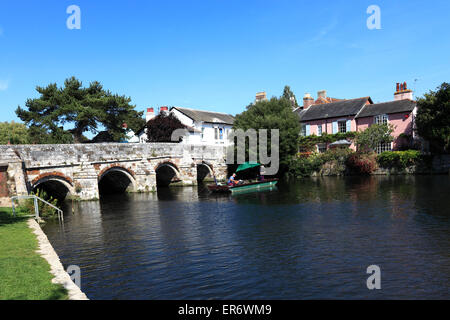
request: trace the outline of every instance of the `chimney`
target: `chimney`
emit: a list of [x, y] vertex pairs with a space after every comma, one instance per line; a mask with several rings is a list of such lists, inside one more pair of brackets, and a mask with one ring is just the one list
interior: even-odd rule
[[164, 114], [167, 115], [168, 113], [168, 108], [167, 106], [164, 106], [160, 107], [160, 114]]
[[308, 108], [312, 105], [314, 104], [314, 100], [310, 94], [308, 93], [307, 92], [304, 96], [303, 101], [303, 109], [307, 109]]
[[318, 91], [317, 96], [318, 94], [318, 99], [322, 98], [326, 100], [327, 96], [327, 91], [325, 90], [320, 90], [322, 91]]
[[264, 91], [262, 92], [260, 92], [256, 93], [255, 99], [255, 103], [258, 102], [262, 101], [266, 101], [267, 99], [266, 92]]
[[146, 118], [146, 122], [147, 122], [154, 118], [155, 117], [154, 108], [147, 108]]
[[407, 89], [407, 83], [406, 82], [402, 83], [397, 83], [395, 95], [394, 93], [394, 101], [409, 99], [409, 100], [413, 100], [413, 91], [409, 89]]

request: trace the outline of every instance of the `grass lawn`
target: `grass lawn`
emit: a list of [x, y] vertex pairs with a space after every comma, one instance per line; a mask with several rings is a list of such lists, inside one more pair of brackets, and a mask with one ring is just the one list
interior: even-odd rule
[[53, 276], [50, 272], [50, 267], [46, 260], [39, 255], [36, 251], [38, 248], [38, 241], [27, 224], [27, 218], [20, 217], [14, 218], [9, 208], [0, 208], [0, 300], [46, 300], [67, 299], [67, 292], [62, 286], [51, 283]]

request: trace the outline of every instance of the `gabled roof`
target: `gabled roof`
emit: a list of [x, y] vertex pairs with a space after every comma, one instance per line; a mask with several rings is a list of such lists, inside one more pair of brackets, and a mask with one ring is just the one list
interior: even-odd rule
[[297, 112], [300, 118], [300, 121], [306, 121], [323, 119], [340, 117], [347, 116], [351, 116], [355, 115], [368, 103], [372, 104], [373, 103], [370, 97], [365, 97], [356, 99], [344, 100], [323, 104], [313, 105], [306, 109]]
[[366, 105], [355, 118], [359, 118], [379, 115], [384, 114], [389, 114], [405, 112], [412, 112], [416, 105], [416, 102], [408, 99], [403, 99], [405, 100], [400, 100], [374, 104], [370, 105]]
[[176, 109], [177, 110], [193, 120], [198, 121], [212, 123], [216, 123], [227, 124], [232, 125], [234, 121], [234, 117], [232, 115], [224, 113], [207, 111], [191, 109], [187, 108], [176, 107], [172, 107], [170, 110]]

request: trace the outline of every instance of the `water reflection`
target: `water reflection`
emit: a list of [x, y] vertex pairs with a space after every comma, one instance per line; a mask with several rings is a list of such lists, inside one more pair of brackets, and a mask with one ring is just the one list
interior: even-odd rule
[[[205, 186], [161, 189], [155, 194], [129, 194], [104, 198], [99, 202], [66, 203], [64, 230], [60, 229], [57, 223], [48, 223], [44, 229], [65, 265], [76, 264], [82, 267], [82, 285], [88, 296], [94, 299], [195, 299], [273, 298], [288, 299], [323, 298], [449, 298], [450, 252], [450, 229], [449, 198], [450, 176], [386, 177], [317, 178], [279, 183], [277, 191], [232, 195], [210, 194]], [[365, 270], [369, 264], [379, 264], [382, 269], [383, 290], [376, 292], [368, 291], [365, 285], [366, 275]]]

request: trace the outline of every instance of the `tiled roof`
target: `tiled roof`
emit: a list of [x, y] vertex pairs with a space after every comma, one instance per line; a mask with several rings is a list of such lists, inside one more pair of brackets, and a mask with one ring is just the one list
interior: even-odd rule
[[314, 102], [315, 106], [316, 104], [320, 104], [331, 103], [341, 101], [345, 99], [340, 99], [329, 97], [324, 97], [326, 98], [320, 97]]
[[365, 106], [359, 113], [356, 118], [359, 118], [379, 115], [384, 114], [389, 114], [405, 112], [412, 112], [415, 106], [416, 106], [416, 102], [408, 99], [393, 101], [383, 103], [379, 103]]
[[364, 97], [362, 98], [353, 99], [347, 100], [342, 100], [335, 102], [313, 105], [308, 108], [304, 110], [298, 110], [297, 112], [300, 118], [300, 121], [306, 121], [339, 117], [356, 115], [367, 103], [372, 103], [371, 97]]
[[198, 110], [191, 109], [178, 107], [172, 107], [171, 110], [175, 109], [187, 116], [195, 121], [199, 121], [211, 123], [216, 123], [227, 124], [232, 125], [234, 121], [234, 117], [232, 115], [224, 113]]

